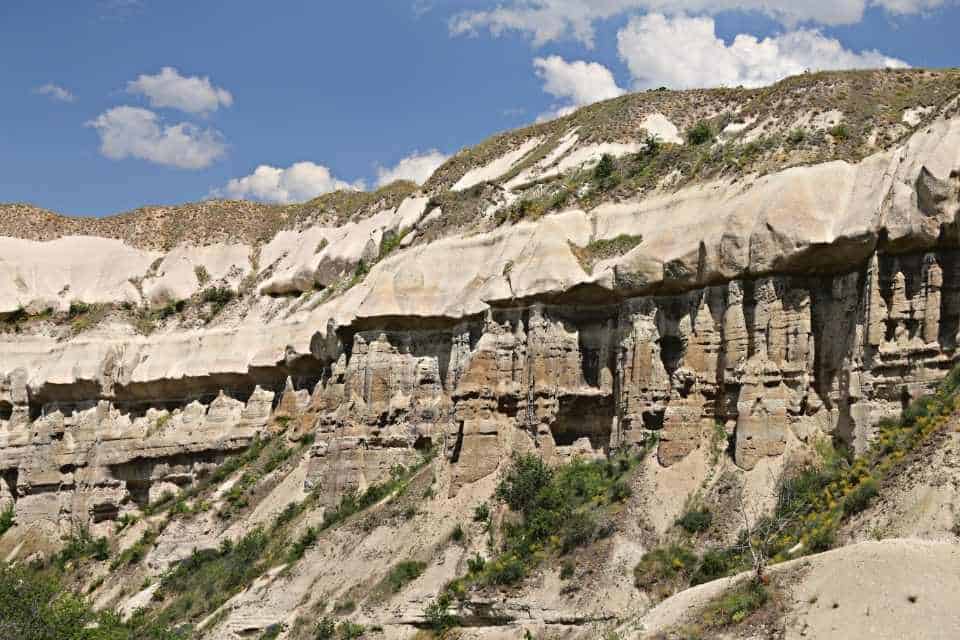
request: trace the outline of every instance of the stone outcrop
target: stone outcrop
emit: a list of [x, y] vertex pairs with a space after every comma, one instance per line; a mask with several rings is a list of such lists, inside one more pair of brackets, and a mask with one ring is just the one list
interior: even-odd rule
[[[362, 491], [431, 445], [443, 450], [451, 493], [494, 472], [515, 451], [538, 450], [550, 459], [597, 454], [656, 441], [660, 464], [674, 465], [722, 431], [733, 433], [735, 462], [745, 469], [783, 452], [790, 442], [833, 436], [863, 450], [879, 423], [936, 382], [956, 363], [960, 316], [960, 119], [947, 109], [900, 144], [854, 163], [839, 161], [658, 191], [646, 197], [602, 204], [589, 211], [573, 209], [471, 235], [453, 234], [425, 244], [410, 240], [444, 217], [426, 193], [409, 196], [398, 205], [343, 224], [283, 230], [260, 246], [224, 243], [200, 248], [182, 244], [167, 253], [128, 246], [118, 239], [65, 237], [47, 242], [2, 238], [0, 312], [6, 318], [79, 300], [120, 306], [197, 296], [202, 272], [224, 287], [255, 283], [224, 317], [139, 335], [117, 320], [79, 336], [50, 329], [0, 334], [0, 502], [15, 502], [19, 522], [43, 522], [61, 530], [73, 521], [106, 521], [195, 482], [205, 471], [264, 431], [271, 417], [297, 437], [314, 436], [306, 482], [330, 504], [345, 492]], [[586, 268], [578, 257], [594, 243], [623, 235], [643, 237], [639, 244]], [[573, 133], [559, 139], [554, 162], [576, 151]], [[507, 177], [525, 155], [501, 163]]]

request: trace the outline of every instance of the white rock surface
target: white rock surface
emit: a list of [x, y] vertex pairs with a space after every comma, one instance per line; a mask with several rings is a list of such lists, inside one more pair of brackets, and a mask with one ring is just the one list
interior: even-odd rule
[[543, 141], [542, 137], [535, 137], [527, 140], [517, 148], [495, 159], [483, 166], [471, 169], [453, 185], [452, 191], [462, 191], [481, 183], [494, 180], [506, 174]]

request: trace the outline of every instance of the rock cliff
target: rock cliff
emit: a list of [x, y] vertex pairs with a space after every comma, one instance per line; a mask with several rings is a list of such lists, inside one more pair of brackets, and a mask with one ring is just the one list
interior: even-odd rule
[[[599, 456], [656, 442], [656, 464], [663, 470], [701, 454], [719, 434], [732, 437], [733, 460], [743, 471], [828, 435], [862, 452], [877, 436], [877, 425], [929, 390], [957, 363], [960, 323], [960, 84], [955, 73], [906, 72], [821, 76], [765, 94], [726, 92], [636, 96], [618, 102], [608, 139], [575, 115], [456, 155], [422, 190], [406, 185], [348, 203], [314, 202], [292, 211], [249, 204], [253, 216], [277, 215], [276, 226], [228, 236], [155, 242], [137, 235], [156, 232], [155, 212], [127, 214], [117, 229], [45, 214], [39, 227], [21, 224], [37, 213], [22, 206], [6, 209], [0, 255], [0, 507], [12, 504], [19, 531], [39, 532], [52, 542], [78, 525], [103, 526], [195, 485], [228, 457], [275, 430], [310, 444], [296, 482], [330, 507], [347, 493], [366, 490], [434, 444], [443, 452], [439, 484], [449, 500], [490, 480], [515, 451], [537, 451], [550, 460]], [[863, 82], [894, 82], [923, 86], [923, 103], [899, 105], [897, 118], [863, 120], [853, 109], [817, 112], [801, 96], [828, 93], [835, 82]], [[680, 135], [694, 120], [706, 117], [721, 137], [695, 151], [721, 168], [702, 174], [676, 167], [651, 179], [644, 158], [673, 154], [680, 164], [695, 145]], [[607, 153], [623, 180], [610, 188], [593, 168]], [[797, 129], [818, 143], [795, 143]], [[213, 203], [207, 210], [230, 210], [230, 203]]]

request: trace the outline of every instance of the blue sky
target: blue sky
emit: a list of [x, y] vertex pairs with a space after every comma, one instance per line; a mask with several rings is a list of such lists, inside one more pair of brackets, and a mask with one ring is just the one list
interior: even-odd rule
[[2, 0], [0, 14], [0, 201], [25, 201], [72, 215], [104, 215], [148, 204], [174, 204], [216, 195], [278, 201], [303, 200], [335, 187], [373, 188], [380, 181], [399, 176], [421, 179], [443, 158], [492, 134], [626, 91], [649, 86], [760, 85], [805, 68], [900, 65], [960, 66], [960, 8], [951, 0], [680, 0], [498, 0], [369, 0], [335, 1]]

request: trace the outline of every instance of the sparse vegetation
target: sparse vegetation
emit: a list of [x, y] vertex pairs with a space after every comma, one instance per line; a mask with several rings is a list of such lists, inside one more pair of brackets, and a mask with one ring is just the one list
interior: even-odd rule
[[837, 142], [844, 142], [850, 139], [851, 133], [846, 124], [841, 123], [834, 126], [829, 129], [828, 132]]
[[142, 616], [133, 616], [130, 621], [124, 623], [117, 614], [107, 611], [98, 612], [82, 597], [68, 590], [55, 573], [24, 567], [12, 567], [0, 562], [0, 637], [19, 640], [187, 640], [186, 634], [175, 631], [164, 625], [146, 621]]
[[160, 609], [155, 618], [164, 623], [193, 621], [214, 610], [240, 589], [248, 584], [265, 570], [264, 554], [270, 541], [262, 529], [256, 528], [234, 544], [227, 538], [218, 549], [195, 550], [192, 555], [175, 566], [162, 577], [157, 594]]
[[687, 143], [693, 146], [703, 145], [712, 142], [715, 138], [715, 134], [713, 129], [707, 121], [700, 120], [686, 131], [686, 137]]
[[687, 533], [694, 534], [702, 533], [709, 529], [712, 522], [712, 512], [705, 506], [701, 505], [685, 511], [675, 522], [684, 529]]
[[204, 265], [195, 265], [194, 271], [196, 278], [200, 286], [206, 285], [210, 280], [210, 275], [207, 269]]
[[321, 528], [326, 529], [335, 526], [355, 514], [379, 502], [391, 494], [402, 492], [409, 483], [411, 478], [432, 460], [433, 454], [432, 450], [422, 455], [419, 461], [409, 468], [398, 465], [391, 470], [391, 478], [387, 482], [370, 485], [362, 494], [352, 493], [344, 495], [337, 506], [324, 515], [324, 520]]
[[88, 330], [96, 326], [106, 316], [110, 309], [109, 305], [99, 304], [89, 304], [79, 301], [71, 302], [67, 316], [72, 330], [74, 334], [78, 334]]
[[796, 146], [802, 144], [805, 140], [807, 136], [806, 131], [801, 128], [793, 128], [788, 134], [786, 139], [789, 144]]
[[112, 561], [110, 566], [111, 570], [115, 570], [125, 566], [139, 564], [146, 556], [154, 545], [158, 536], [157, 531], [152, 528], [148, 528], [135, 543], [123, 551]]
[[311, 526], [306, 528], [299, 538], [295, 541], [290, 550], [287, 557], [287, 562], [291, 563], [296, 562], [302, 559], [307, 550], [315, 545], [318, 537], [318, 533], [315, 527]]
[[410, 230], [405, 230], [399, 233], [390, 231], [389, 232], [385, 232], [381, 240], [378, 260], [381, 260], [385, 258], [398, 248], [400, 247], [403, 240], [407, 235]]
[[903, 411], [900, 421], [881, 421], [878, 438], [863, 456], [851, 461], [849, 454], [824, 442], [819, 444], [820, 462], [788, 473], [778, 486], [776, 506], [770, 514], [756, 519], [747, 517], [745, 506], [739, 507], [746, 523], [736, 544], [729, 547], [708, 550], [699, 556], [688, 547], [678, 544], [668, 544], [651, 550], [636, 567], [637, 585], [664, 597], [689, 584], [695, 584], [752, 568], [757, 578], [763, 578], [767, 562], [776, 563], [805, 554], [826, 551], [836, 545], [836, 533], [842, 524], [867, 508], [881, 492], [884, 480], [918, 447], [947, 426], [954, 411], [960, 408], [960, 366], [948, 374], [933, 394], [914, 401]]
[[595, 539], [603, 529], [600, 524], [607, 506], [625, 499], [621, 485], [634, 464], [633, 458], [621, 457], [601, 462], [585, 462], [577, 460], [554, 469], [547, 466], [537, 455], [516, 456], [507, 474], [498, 486], [495, 496], [521, 517], [521, 522], [506, 522], [502, 533], [503, 547], [499, 556], [486, 563], [480, 579], [490, 584], [512, 584], [523, 578], [547, 551], [564, 554]]
[[698, 559], [695, 553], [688, 547], [678, 544], [674, 544], [655, 548], [646, 554], [636, 566], [634, 570], [634, 578], [637, 586], [661, 597], [667, 597], [683, 586], [689, 583], [697, 567]]
[[474, 510], [473, 520], [477, 522], [489, 524], [490, 518], [490, 511], [487, 502], [482, 502]]
[[450, 608], [452, 603], [452, 598], [445, 592], [440, 594], [437, 598], [429, 603], [425, 609], [424, 614], [427, 624], [435, 633], [440, 634], [460, 624], [460, 620], [458, 616], [450, 612]]
[[104, 537], [93, 538], [88, 528], [84, 526], [79, 526], [70, 535], [61, 551], [54, 556], [53, 561], [61, 570], [69, 564], [86, 559], [91, 559], [99, 561], [106, 561], [110, 555], [109, 541]]
[[749, 579], [741, 582], [718, 598], [709, 605], [703, 615], [703, 621], [708, 628], [720, 628], [741, 623], [749, 616], [767, 603], [770, 597], [767, 587], [756, 580]]
[[571, 244], [571, 249], [586, 272], [591, 274], [595, 265], [604, 260], [621, 256], [627, 253], [637, 246], [642, 242], [642, 236], [625, 234], [621, 234], [613, 238], [593, 240], [584, 247], [579, 247]]
[[594, 168], [592, 177], [595, 183], [599, 185], [606, 185], [614, 178], [617, 168], [612, 155], [604, 153]]
[[394, 565], [387, 577], [387, 582], [391, 590], [396, 593], [400, 591], [408, 584], [420, 576], [426, 568], [426, 563], [418, 561], [408, 560]]
[[0, 513], [0, 538], [15, 525], [15, 512], [13, 503], [9, 503]]
[[208, 287], [201, 292], [200, 296], [202, 302], [210, 305], [211, 313], [211, 318], [219, 314], [236, 296], [236, 292], [228, 287]]

